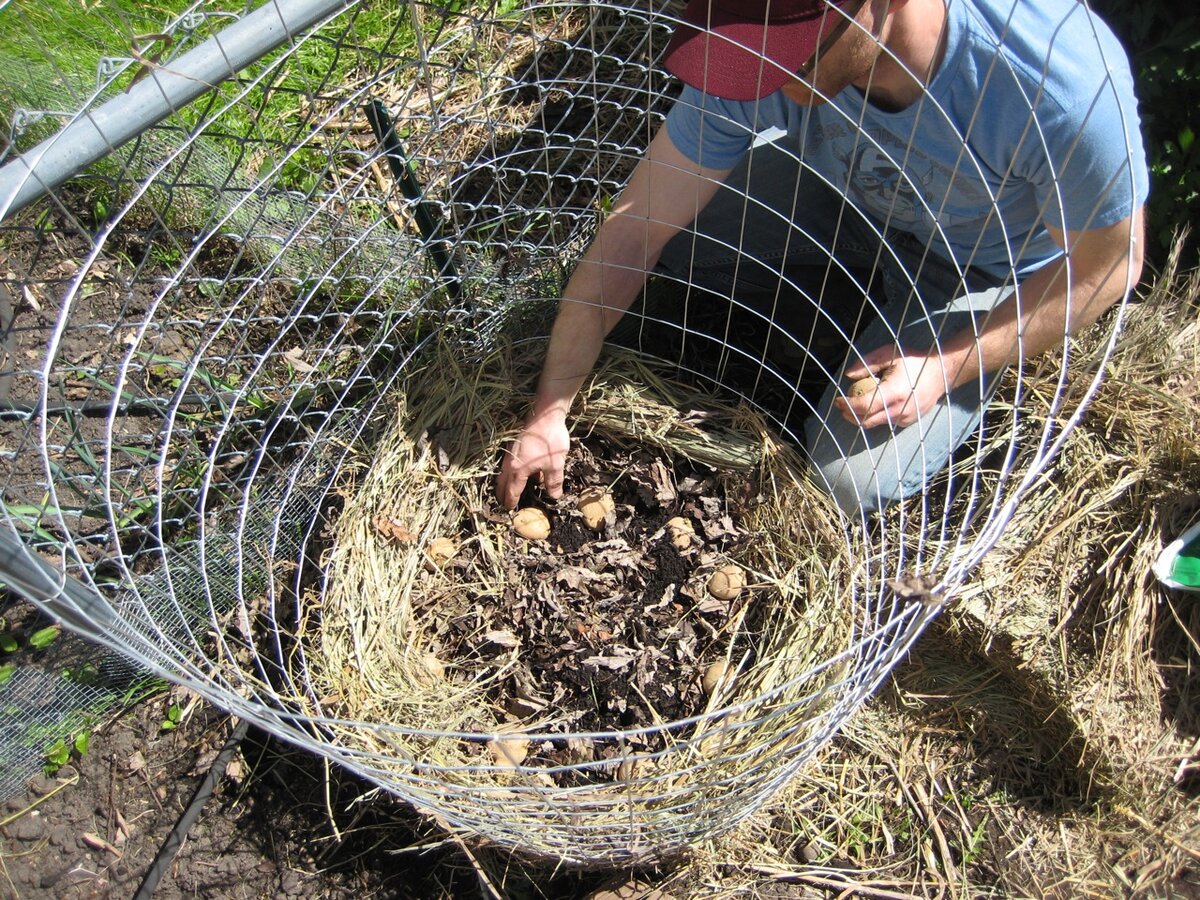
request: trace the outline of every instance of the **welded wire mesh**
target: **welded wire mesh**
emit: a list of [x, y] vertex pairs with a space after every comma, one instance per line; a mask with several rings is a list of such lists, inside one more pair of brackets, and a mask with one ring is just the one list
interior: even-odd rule
[[[637, 774], [608, 758], [564, 766], [584, 782], [551, 778], [561, 771], [419, 754], [438, 742], [484, 745], [497, 731], [343, 718], [314, 688], [317, 646], [296, 638], [318, 615], [329, 575], [324, 554], [352, 468], [361, 469], [439, 339], [450, 333], [467, 361], [506, 341], [544, 338], [556, 299], [681, 90], [659, 64], [680, 7], [656, 2], [330, 5], [310, 31], [284, 30], [281, 46], [140, 132], [34, 202], [17, 201], [41, 152], [146, 85], [175, 74], [187, 50], [225, 52], [210, 39], [246, 11], [241, 7], [154, 8], [111, 1], [77, 13], [49, 1], [6, 7], [0, 54], [38, 76], [3, 83], [5, 191], [0, 191], [4, 524], [28, 554], [6, 564], [6, 583], [106, 646], [286, 739], [343, 764], [453, 826], [529, 852], [580, 862], [627, 861], [670, 852], [737, 825], [794, 775], [868, 696], [995, 541], [1094, 388], [1104, 360], [1028, 385], [1026, 363], [1016, 364], [981, 429], [971, 429], [947, 467], [900, 461], [910, 497], [885, 508], [878, 479], [842, 487], [836, 530], [850, 567], [844, 594], [852, 625], [838, 654], [690, 720], [651, 728], [671, 736]], [[825, 106], [818, 124], [762, 109], [739, 126], [756, 147], [700, 220], [673, 244], [614, 340], [665, 363], [674, 376], [755, 410], [783, 442], [849, 448], [824, 395], [849, 389], [840, 372], [859, 326], [907, 307], [935, 341], [952, 335], [932, 296], [978, 284], [994, 300], [1010, 294], [1038, 252], [1010, 216], [1021, 178], [983, 141], [989, 109], [949, 109], [931, 89], [917, 99], [921, 126], [957, 133], [952, 179], [970, 179], [991, 242], [961, 243], [955, 236], [969, 217], [911, 166], [914, 133], [881, 134], [839, 107]], [[1055, 168], [1071, 169], [1048, 138], [1050, 105], [1033, 93], [1018, 125], [1049, 171], [1037, 218], [1068, 232], [1090, 229], [1110, 193], [1139, 194], [1133, 113], [1114, 132], [1129, 160], [1085, 210]], [[835, 182], [806, 143], [813, 127], [839, 131], [853, 149], [853, 182]], [[1058, 3], [1050, 35], [1069, 33], [1100, 59], [1113, 50], [1081, 5]], [[1048, 38], [1044, 72], [1018, 68], [1000, 51], [985, 77], [1056, 89], [1054, 41]], [[44, 564], [91, 597], [30, 587], [18, 575]], [[809, 254], [800, 267], [754, 241], [772, 229]], [[1021, 1], [989, 23], [998, 40], [1027, 7]], [[985, 377], [963, 388], [982, 407], [996, 389]], [[514, 725], [506, 740], [554, 743], [568, 736], [531, 734]], [[399, 140], [388, 160], [368, 111]], [[635, 736], [616, 732], [570, 736], [620, 745]], [[1092, 91], [1099, 107], [1116, 88], [1100, 74]], [[0, 691], [26, 690], [23, 674]], [[984, 309], [965, 319], [983, 330]], [[1067, 341], [1065, 323], [1047, 346]]]

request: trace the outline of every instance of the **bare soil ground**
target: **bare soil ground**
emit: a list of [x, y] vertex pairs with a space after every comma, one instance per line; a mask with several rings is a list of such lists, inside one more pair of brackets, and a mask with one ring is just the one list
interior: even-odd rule
[[[4, 858], [5, 892], [14, 897], [133, 897], [230, 729], [226, 716], [201, 706], [177, 730], [161, 732], [164, 704], [150, 701], [119, 716], [94, 735], [90, 753], [53, 774], [36, 777], [26, 792], [5, 803]], [[263, 758], [268, 749], [247, 744], [243, 753], [257, 760], [255, 781], [247, 782], [245, 762], [238, 762], [214, 795], [199, 822], [191, 829], [155, 897], [351, 896], [370, 886], [381, 888], [382, 873], [367, 875], [364, 860], [331, 861], [302, 806], [278, 794], [292, 791], [296, 773], [285, 774]]]
[[[158, 883], [155, 898], [410, 898], [482, 896], [480, 882], [467, 851], [402, 806], [345, 774], [329, 773], [320, 761], [252, 729]], [[176, 728], [165, 732], [161, 725], [176, 694], [163, 694], [120, 713], [93, 734], [88, 753], [53, 773], [36, 776], [24, 792], [0, 805], [0, 896], [16, 898], [121, 898], [134, 897], [232, 729], [228, 715], [197, 702]], [[585, 895], [611, 874], [580, 875], [545, 871], [510, 879], [531, 896], [561, 897]]]

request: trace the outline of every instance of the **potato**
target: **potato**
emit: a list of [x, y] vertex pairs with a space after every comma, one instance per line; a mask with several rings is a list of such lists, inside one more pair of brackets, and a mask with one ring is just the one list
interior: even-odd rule
[[702, 677], [702, 687], [706, 696], [712, 696], [715, 692], [726, 680], [729, 670], [727, 663], [722, 660], [713, 663], [706, 668]]
[[544, 540], [550, 536], [550, 523], [545, 513], [540, 509], [533, 507], [527, 507], [519, 510], [513, 514], [512, 523], [514, 529], [518, 535], [529, 540]]
[[880, 383], [875, 377], [870, 375], [866, 377], [855, 381], [850, 386], [848, 390], [848, 397], [855, 398], [865, 396], [874, 393]]
[[677, 516], [668, 520], [666, 524], [667, 534], [672, 545], [678, 550], [683, 551], [689, 549], [696, 535], [693, 523], [685, 517]]
[[744, 570], [735, 564], [729, 563], [720, 567], [713, 572], [708, 581], [707, 590], [715, 598], [721, 600], [732, 600], [738, 597], [746, 584], [746, 576]]
[[582, 493], [577, 503], [577, 508], [582, 514], [586, 524], [592, 531], [603, 531], [608, 516], [615, 508], [615, 503], [611, 494], [599, 489], [592, 489]]

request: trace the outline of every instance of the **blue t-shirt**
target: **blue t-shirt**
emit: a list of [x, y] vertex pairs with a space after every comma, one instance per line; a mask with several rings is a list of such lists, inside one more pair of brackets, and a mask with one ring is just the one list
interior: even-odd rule
[[1113, 32], [1078, 0], [947, 0], [947, 32], [944, 58], [922, 98], [901, 112], [886, 112], [867, 103], [856, 88], [847, 88], [822, 107], [800, 107], [778, 92], [756, 101], [725, 101], [687, 86], [666, 119], [671, 140], [684, 155], [708, 168], [732, 169], [761, 133], [783, 130], [777, 145], [795, 154], [803, 167], [825, 179], [883, 228], [915, 234], [935, 253], [1002, 278], [1025, 275], [1061, 254], [1044, 225], [1072, 231], [1099, 228], [1121, 221], [1146, 199], [1148, 177], [1128, 59]]

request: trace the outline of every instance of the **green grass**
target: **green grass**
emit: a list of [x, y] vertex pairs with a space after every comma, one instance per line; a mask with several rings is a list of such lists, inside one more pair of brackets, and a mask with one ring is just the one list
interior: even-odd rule
[[[68, 111], [78, 106], [95, 91], [97, 66], [103, 57], [131, 56], [135, 37], [157, 32], [193, 4], [184, 0], [152, 0], [143, 3], [132, 0], [40, 0], [36, 2], [9, 3], [3, 10], [3, 26], [0, 30], [0, 117], [6, 117], [14, 107]], [[35, 129], [40, 134], [51, 132], [57, 123], [50, 122]], [[123, 81], [132, 78], [132, 74], [125, 74]]]
[[[332, 184], [330, 175], [338, 156], [312, 130], [326, 110], [306, 107], [309, 96], [337, 93], [416, 48], [405, 5], [368, 4], [346, 13], [314, 37], [268, 55], [164, 122], [172, 131], [148, 134], [126, 170], [131, 155], [123, 150], [93, 165], [85, 201], [73, 204], [96, 228], [121, 209], [134, 179], [190, 140], [200, 150], [188, 160], [187, 182], [248, 187], [261, 178], [276, 192], [290, 191], [307, 197]], [[233, 20], [216, 15], [185, 45], [144, 37], [163, 32], [187, 10], [244, 12], [245, 4], [230, 0], [200, 5], [186, 0], [38, 0], [7, 5], [0, 34], [0, 134], [11, 133], [16, 110], [50, 113], [17, 129], [16, 149], [23, 152], [58, 131], [68, 115], [83, 108], [97, 91], [97, 67], [101, 59], [162, 51], [164, 64]], [[228, 214], [230, 231], [245, 233], [256, 229], [257, 208], [225, 210], [232, 200], [219, 191], [171, 187], [168, 175], [150, 192], [151, 203], [166, 213], [172, 230], [190, 230]], [[135, 63], [113, 78], [93, 104], [126, 90], [145, 67]], [[186, 248], [167, 242], [154, 249], [160, 263], [183, 257]], [[293, 221], [295, 210], [282, 210], [280, 221]]]
[[[161, 33], [192, 7], [205, 12], [244, 12], [244, 2], [197, 3], [192, 0], [36, 0], [28, 3], [10, 3], [4, 10], [0, 41], [0, 122], [7, 132], [11, 110], [18, 108], [68, 113], [80, 108], [96, 89], [97, 67], [102, 59], [136, 56], [135, 46], [147, 56], [165, 50], [164, 64], [176, 50], [197, 46], [201, 33], [186, 48], [174, 48], [165, 40], [150, 40], [147, 36]], [[341, 17], [316, 38], [269, 53], [219, 90], [230, 101], [246, 83], [253, 82], [287, 56], [287, 64], [258, 83], [214, 122], [214, 129], [231, 136], [298, 146], [310, 123], [297, 98], [314, 91], [333, 94], [367, 70], [382, 70], [396, 57], [416, 52], [415, 36], [404, 4], [366, 4]], [[321, 167], [319, 151], [301, 147], [281, 162], [280, 184], [301, 191], [309, 190]], [[203, 98], [178, 115], [178, 124], [192, 130], [220, 108], [220, 104]], [[106, 98], [127, 89], [144, 66], [135, 62], [114, 79], [104, 92]], [[53, 116], [25, 132], [19, 146], [24, 147], [58, 129], [58, 118]], [[216, 31], [234, 20], [218, 15], [208, 27]], [[437, 16], [427, 16], [426, 28], [431, 36], [438, 28]], [[267, 170], [279, 160], [261, 159], [260, 167]], [[462, 4], [444, 3], [448, 9]]]

